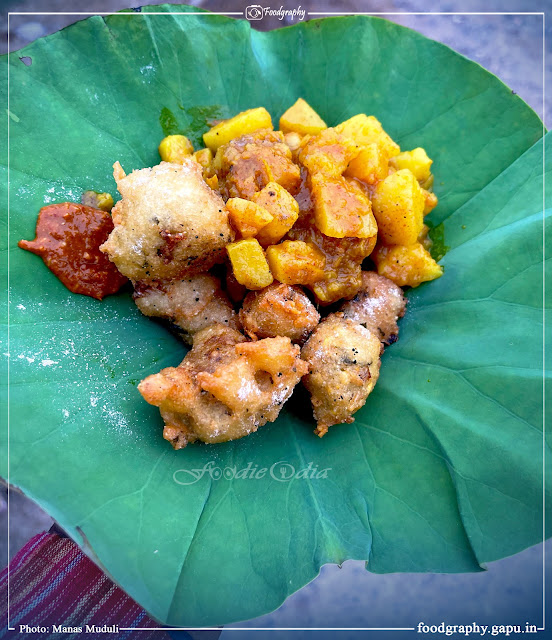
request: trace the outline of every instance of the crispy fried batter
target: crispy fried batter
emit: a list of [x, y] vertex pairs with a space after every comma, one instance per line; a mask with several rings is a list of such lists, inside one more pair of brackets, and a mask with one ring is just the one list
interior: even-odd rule
[[299, 188], [301, 178], [299, 166], [292, 161], [292, 153], [284, 140], [284, 136], [281, 131], [261, 130], [254, 133], [245, 135], [235, 139], [218, 149], [214, 162], [214, 167], [217, 172], [221, 193], [225, 200], [232, 197], [251, 199], [254, 194], [262, 189], [270, 182], [276, 182], [292, 194], [296, 193]]
[[194, 334], [212, 324], [219, 323], [236, 330], [240, 329], [240, 323], [226, 294], [221, 290], [220, 281], [215, 277], [209, 274], [200, 274], [185, 279], [162, 283], [147, 284], [137, 283], [133, 297], [136, 304], [144, 315], [166, 319], [182, 329], [182, 335], [185, 341], [191, 344]]
[[183, 164], [161, 163], [155, 167], [138, 170], [126, 176], [118, 161], [114, 166], [114, 176], [123, 199], [113, 207], [112, 215], [115, 228], [101, 248], [115, 264], [121, 273], [134, 281], [167, 280], [206, 270], [224, 259], [224, 246], [234, 239], [225, 206], [220, 196], [207, 186], [203, 179], [201, 166], [192, 157], [184, 159]]
[[349, 318], [356, 323], [361, 324], [376, 335], [384, 344], [389, 345], [397, 340], [399, 329], [396, 321], [404, 315], [406, 302], [402, 289], [390, 280], [371, 271], [362, 273], [362, 286], [355, 298], [343, 304], [341, 308], [345, 318]]
[[164, 438], [170, 441], [175, 449], [179, 449], [196, 440], [213, 443], [237, 439], [255, 431], [267, 422], [273, 422], [300, 379], [308, 370], [308, 364], [299, 358], [299, 347], [291, 344], [289, 338], [278, 337], [248, 343], [241, 333], [216, 323], [198, 333], [194, 336], [194, 346], [177, 368], [170, 367], [143, 380], [138, 388], [146, 401], [159, 407], [165, 423]]
[[329, 316], [319, 324], [303, 348], [300, 356], [309, 364], [310, 373], [302, 379], [311, 396], [314, 416], [317, 422], [316, 435], [323, 436], [331, 425], [354, 422], [352, 414], [362, 407], [375, 385], [379, 376], [381, 344], [378, 338], [364, 327], [336, 313]]
[[299, 287], [278, 283], [274, 283], [259, 292], [252, 292], [247, 295], [239, 314], [240, 319], [246, 332], [252, 339], [282, 336], [288, 337], [294, 342], [303, 343], [320, 320], [320, 316], [307, 296], [303, 293]]

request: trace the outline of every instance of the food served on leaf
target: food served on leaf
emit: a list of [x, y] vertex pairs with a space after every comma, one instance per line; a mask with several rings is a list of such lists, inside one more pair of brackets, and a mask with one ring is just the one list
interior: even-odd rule
[[116, 293], [128, 280], [99, 249], [100, 245], [106, 241], [113, 228], [112, 218], [105, 210], [70, 202], [49, 205], [41, 209], [37, 220], [35, 241], [20, 240], [19, 247], [40, 256], [46, 265], [72, 293], [84, 294], [100, 300], [105, 296]]
[[[96, 253], [109, 259], [134, 286], [133, 300], [144, 315], [169, 321], [192, 348], [178, 367], [169, 367], [141, 381], [138, 389], [146, 401], [159, 408], [165, 424], [163, 435], [177, 449], [197, 440], [210, 443], [239, 439], [275, 419], [301, 379], [310, 393], [318, 435], [323, 436], [331, 425], [354, 422], [353, 414], [363, 406], [378, 380], [383, 348], [398, 339], [398, 319], [404, 315], [406, 301], [401, 286], [414, 286], [442, 275], [442, 269], [431, 256], [425, 216], [436, 206], [430, 160], [423, 148], [403, 152], [374, 116], [358, 114], [332, 128], [301, 98], [280, 117], [280, 131], [274, 131], [269, 111], [259, 106], [216, 124], [202, 136], [206, 147], [195, 151], [186, 135], [167, 135], [159, 145], [161, 164], [126, 174], [117, 161], [113, 173], [122, 198], [113, 208], [109, 231], [96, 245]], [[100, 209], [112, 206], [108, 195], [87, 191], [86, 199]], [[81, 232], [91, 243], [92, 232], [84, 227]]]
[[185, 157], [181, 164], [163, 162], [155, 167], [134, 171], [127, 176], [118, 162], [114, 166], [114, 176], [122, 198], [112, 210], [114, 229], [101, 249], [125, 276], [135, 282], [142, 281], [168, 280], [208, 270], [215, 264], [224, 260], [224, 247], [233, 237], [224, 203], [221, 197], [208, 187], [203, 179], [200, 165], [192, 157]]
[[227, 295], [221, 288], [220, 281], [213, 275], [206, 273], [174, 281], [149, 283], [137, 283], [134, 290], [133, 299], [142, 313], [147, 316], [160, 318], [168, 321], [178, 327], [180, 335], [187, 343], [192, 344], [194, 334], [214, 323], [219, 323], [233, 329], [239, 329], [240, 325], [237, 315]]
[[319, 323], [320, 315], [308, 297], [299, 287], [278, 283], [274, 283], [258, 292], [252, 292], [247, 295], [240, 310], [239, 315], [245, 333], [252, 339], [282, 336], [290, 338], [293, 342], [302, 343]]
[[140, 383], [139, 390], [147, 402], [159, 407], [165, 423], [163, 435], [177, 450], [198, 439], [210, 443], [222, 442], [239, 438], [255, 431], [269, 421], [274, 421], [296, 385], [308, 370], [307, 363], [300, 359], [300, 348], [283, 336], [250, 342], [238, 331], [216, 323], [195, 335], [192, 348], [178, 367], [170, 367], [148, 377]]
[[364, 271], [362, 275], [362, 287], [352, 300], [344, 302], [340, 309], [344, 317], [362, 325], [377, 336], [386, 345], [390, 345], [398, 339], [398, 327], [397, 320], [405, 315], [406, 301], [402, 289], [389, 279], [371, 271]]
[[380, 354], [383, 349], [379, 338], [366, 328], [339, 314], [331, 314], [319, 324], [302, 349], [301, 356], [309, 364], [309, 372], [304, 379], [304, 384], [310, 393], [314, 416], [317, 422], [316, 434], [323, 436], [331, 425], [354, 422], [352, 414], [362, 407], [375, 385], [379, 376], [380, 364]]

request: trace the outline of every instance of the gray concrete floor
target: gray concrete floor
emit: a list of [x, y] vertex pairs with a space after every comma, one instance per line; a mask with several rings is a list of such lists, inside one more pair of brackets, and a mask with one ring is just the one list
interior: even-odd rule
[[[341, 570], [334, 566], [324, 566], [319, 577], [289, 599], [276, 612], [247, 623], [251, 626], [409, 626], [419, 621], [459, 623], [465, 622], [523, 624], [527, 621], [541, 623], [543, 546], [537, 546], [513, 557], [492, 564], [486, 573], [465, 575], [407, 574], [381, 576], [367, 573], [360, 562], [346, 562]], [[551, 103], [543, 104], [543, 49], [541, 16], [436, 16], [386, 16], [444, 43], [481, 64], [497, 75], [523, 98], [549, 124], [552, 113]], [[443, 0], [431, 3], [421, 0], [343, 0], [304, 0], [295, 4], [312, 11], [374, 12], [413, 11], [515, 12], [552, 11], [551, 0]], [[10, 493], [10, 556], [14, 554], [31, 536], [52, 526], [52, 519], [18, 491]], [[64, 0], [1, 0], [0, 31], [7, 34], [7, 11], [115, 11], [134, 3], [130, 0], [90, 0], [83, 2]], [[76, 18], [69, 16], [13, 16], [10, 20], [10, 48], [15, 51], [37, 38], [70, 24]], [[3, 567], [7, 561], [7, 491], [3, 490], [0, 496], [0, 561]], [[251, 3], [246, 0], [196, 0], [193, 4], [220, 11], [239, 11]], [[552, 51], [552, 14], [548, 20], [546, 56]], [[236, 640], [242, 636], [251, 639], [252, 632], [224, 631], [223, 635]], [[259, 25], [264, 29], [278, 27], [281, 23], [264, 21]], [[287, 637], [286, 633], [270, 632], [271, 640]], [[2, 38], [0, 53], [7, 51], [7, 38]], [[545, 70], [549, 87], [552, 65]], [[546, 547], [551, 558], [552, 545], [548, 542]], [[154, 0], [147, 4], [161, 4]], [[388, 633], [385, 640], [393, 640]]]

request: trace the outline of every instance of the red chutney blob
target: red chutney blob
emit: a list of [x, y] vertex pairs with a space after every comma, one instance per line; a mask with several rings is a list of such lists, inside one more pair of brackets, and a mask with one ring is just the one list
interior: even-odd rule
[[70, 291], [92, 297], [101, 300], [104, 296], [116, 293], [127, 281], [105, 254], [101, 253], [99, 249], [113, 229], [113, 223], [109, 213], [101, 210], [75, 203], [67, 202], [51, 205], [41, 208], [37, 222], [35, 241], [20, 240], [19, 247], [41, 256], [46, 265]]

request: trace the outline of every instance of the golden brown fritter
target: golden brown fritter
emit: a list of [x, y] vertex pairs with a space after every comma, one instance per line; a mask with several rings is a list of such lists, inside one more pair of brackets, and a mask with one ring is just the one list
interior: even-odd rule
[[142, 313], [147, 316], [167, 319], [180, 328], [185, 341], [191, 344], [194, 334], [212, 324], [219, 323], [236, 330], [240, 328], [239, 320], [226, 294], [221, 290], [220, 281], [215, 277], [209, 274], [200, 274], [185, 279], [151, 284], [137, 283], [133, 297], [136, 304]]
[[261, 130], [254, 133], [241, 136], [222, 146], [218, 149], [213, 165], [217, 173], [221, 193], [225, 200], [232, 197], [251, 199], [254, 194], [262, 189], [270, 182], [276, 182], [292, 194], [296, 193], [299, 188], [301, 179], [299, 166], [292, 161], [292, 153], [289, 147], [285, 142], [283, 133], [278, 131]]
[[303, 348], [300, 356], [309, 364], [310, 373], [303, 378], [303, 382], [310, 393], [314, 416], [317, 422], [316, 435], [323, 436], [331, 425], [354, 422], [352, 414], [362, 407], [376, 384], [379, 374], [382, 345], [377, 337], [363, 326], [343, 317], [338, 313], [330, 315], [318, 325]]
[[101, 247], [122, 274], [134, 281], [168, 280], [207, 270], [216, 263], [223, 261], [225, 245], [234, 239], [224, 203], [218, 194], [208, 187], [203, 179], [201, 166], [192, 158], [186, 158], [182, 165], [164, 162], [156, 166], [135, 171], [126, 176], [118, 161], [114, 166], [114, 176], [122, 198], [113, 208], [112, 217], [115, 226], [108, 239]]
[[390, 280], [372, 271], [368, 272], [364, 271], [362, 275], [362, 286], [355, 298], [343, 304], [341, 308], [345, 318], [349, 318], [356, 323], [361, 324], [376, 335], [384, 344], [389, 345], [398, 339], [398, 329], [397, 320], [404, 315], [406, 304], [402, 289]]
[[261, 291], [249, 293], [245, 299], [239, 315], [245, 331], [252, 339], [282, 336], [290, 338], [294, 342], [303, 343], [319, 322], [320, 316], [312, 303], [299, 287], [278, 283], [274, 283]]
[[178, 367], [170, 367], [148, 377], [140, 383], [138, 389], [147, 402], [159, 407], [165, 423], [163, 435], [177, 450], [196, 440], [213, 443], [238, 439], [255, 431], [261, 426], [276, 419], [284, 403], [291, 395], [294, 387], [308, 370], [308, 364], [300, 359], [300, 349], [287, 338], [279, 337], [250, 342], [240, 333], [219, 324], [215, 324], [195, 334], [193, 347]]

